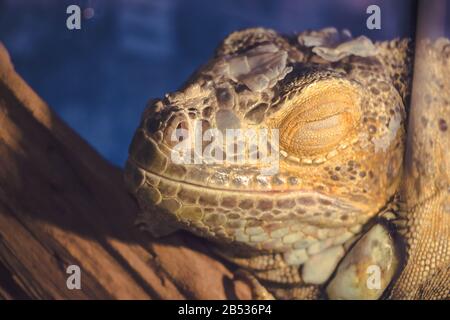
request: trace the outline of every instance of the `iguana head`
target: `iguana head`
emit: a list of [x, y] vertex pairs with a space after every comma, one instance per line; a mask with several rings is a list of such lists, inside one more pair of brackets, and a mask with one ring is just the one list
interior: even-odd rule
[[[126, 177], [129, 188], [137, 197], [146, 215], [146, 224], [156, 235], [162, 231], [154, 226], [161, 220], [217, 241], [238, 244], [253, 250], [284, 252], [305, 250], [306, 256], [286, 256], [288, 263], [297, 264], [328, 247], [341, 244], [360, 231], [361, 227], [387, 203], [397, 189], [403, 156], [405, 111], [404, 102], [406, 85], [393, 59], [388, 60], [389, 45], [373, 43], [364, 37], [354, 39], [346, 32], [338, 33], [333, 29], [302, 33], [294, 37], [283, 37], [268, 29], [249, 29], [229, 35], [218, 48], [215, 55], [190, 78], [181, 90], [151, 101], [145, 111], [130, 148]], [[228, 129], [239, 129], [233, 150], [211, 144], [221, 132], [225, 138]], [[210, 161], [222, 150], [224, 159], [236, 152], [245, 158], [239, 163]], [[258, 147], [267, 152], [269, 161], [248, 161]], [[191, 156], [189, 164], [173, 157], [182, 149]]]

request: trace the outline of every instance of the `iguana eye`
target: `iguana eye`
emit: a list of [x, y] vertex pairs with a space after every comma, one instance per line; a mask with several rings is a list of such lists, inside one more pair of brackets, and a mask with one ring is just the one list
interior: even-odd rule
[[314, 84], [303, 90], [298, 96], [287, 102], [290, 106], [286, 106], [288, 110], [278, 123], [278, 127], [280, 131], [280, 147], [297, 158], [314, 156], [331, 151], [338, 145], [355, 134], [355, 129], [360, 116], [359, 97], [356, 88], [348, 84], [345, 84], [339, 81], [322, 81], [321, 83]]

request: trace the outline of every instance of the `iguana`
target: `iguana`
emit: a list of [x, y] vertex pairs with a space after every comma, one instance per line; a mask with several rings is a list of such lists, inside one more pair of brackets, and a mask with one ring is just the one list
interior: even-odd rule
[[[142, 210], [139, 220], [144, 229], [159, 237], [182, 228], [209, 240], [214, 251], [241, 269], [237, 272], [252, 284], [256, 299], [364, 299], [393, 298], [448, 299], [450, 283], [450, 236], [449, 163], [450, 83], [450, 41], [442, 39], [426, 43], [420, 53], [427, 65], [418, 72], [425, 80], [412, 99], [413, 105], [425, 101], [429, 111], [416, 107], [410, 116], [411, 128], [406, 139], [413, 65], [413, 43], [406, 38], [374, 43], [364, 36], [353, 38], [349, 32], [330, 28], [285, 36], [268, 29], [254, 28], [231, 33], [219, 46], [213, 57], [192, 76], [180, 90], [150, 101], [131, 144], [125, 174], [128, 189], [136, 196]], [[198, 128], [224, 133], [229, 129], [279, 130], [277, 173], [263, 174], [265, 163], [210, 163], [194, 145], [187, 151], [199, 161], [190, 165], [174, 161], [173, 152], [186, 137], [180, 138], [176, 133], [183, 129], [192, 138]], [[233, 156], [239, 149], [214, 150]], [[248, 155], [253, 144], [247, 141], [242, 150]]]

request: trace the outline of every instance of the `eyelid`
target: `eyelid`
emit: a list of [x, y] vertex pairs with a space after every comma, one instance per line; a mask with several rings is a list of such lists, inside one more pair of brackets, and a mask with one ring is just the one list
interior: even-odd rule
[[276, 125], [280, 131], [280, 146], [287, 151], [295, 154], [296, 157], [308, 156], [330, 151], [353, 132], [356, 126], [359, 122], [360, 112], [360, 103], [359, 94], [357, 90], [354, 86], [337, 81], [327, 83], [323, 83], [315, 85], [305, 90], [298, 96], [287, 102], [290, 104], [284, 114]]
[[[290, 93], [286, 95], [288, 98], [281, 101], [282, 106], [277, 107], [278, 112], [276, 112], [267, 119], [267, 123], [272, 127], [279, 127], [284, 120], [289, 117], [301, 117], [302, 119], [317, 120], [345, 111], [353, 113], [360, 113], [360, 106], [361, 88], [359, 84], [340, 79], [328, 79], [313, 83], [300, 90], [295, 94]], [[291, 91], [296, 90], [291, 88]]]
[[[281, 144], [291, 150], [298, 153], [308, 153], [307, 151], [319, 150], [336, 144], [352, 130], [354, 126], [351, 122], [351, 117], [345, 112], [321, 119], [307, 122], [300, 122], [287, 128], [282, 128], [281, 131], [282, 139]], [[311, 152], [315, 154], [317, 152]]]
[[307, 130], [309, 129], [312, 130], [321, 130], [333, 128], [338, 125], [339, 125], [339, 121], [341, 116], [340, 114], [336, 114], [322, 119], [310, 121], [306, 121], [304, 126], [302, 127]]

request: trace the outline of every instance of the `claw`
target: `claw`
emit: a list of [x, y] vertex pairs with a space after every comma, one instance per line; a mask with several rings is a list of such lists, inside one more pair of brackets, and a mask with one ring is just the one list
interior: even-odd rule
[[258, 279], [249, 272], [248, 271], [243, 269], [240, 269], [235, 272], [235, 277], [240, 278], [247, 282], [250, 286], [252, 294], [252, 299], [257, 300], [275, 300], [274, 296], [263, 286], [261, 284]]

